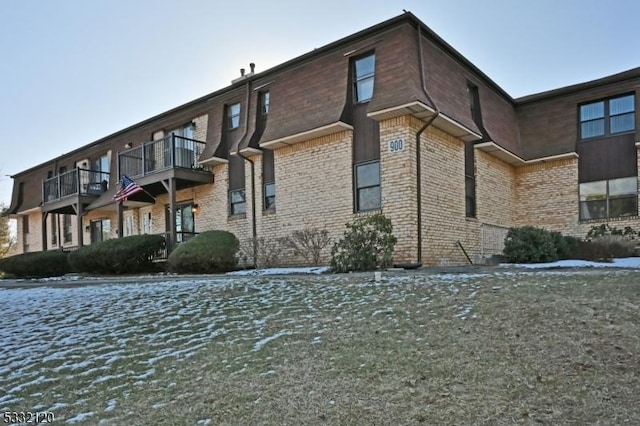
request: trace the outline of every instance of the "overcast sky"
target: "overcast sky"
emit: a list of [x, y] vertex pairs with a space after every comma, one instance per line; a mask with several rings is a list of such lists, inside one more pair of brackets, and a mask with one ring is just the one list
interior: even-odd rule
[[637, 30], [640, 2], [633, 0], [600, 1], [588, 0], [408, 0], [404, 1], [360, 0], [287, 1], [139, 0], [0, 0], [0, 51], [3, 59], [0, 63], [0, 203], [9, 204], [13, 181], [8, 177], [157, 114], [224, 87], [239, 75], [239, 69], [255, 61], [257, 73], [297, 56], [409, 10], [515, 98], [601, 77], [640, 66], [640, 44]]

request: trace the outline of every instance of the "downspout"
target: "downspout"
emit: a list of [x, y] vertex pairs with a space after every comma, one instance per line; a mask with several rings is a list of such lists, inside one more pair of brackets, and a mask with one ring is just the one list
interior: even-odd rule
[[255, 179], [255, 162], [241, 153], [240, 150], [240, 146], [248, 133], [250, 106], [250, 81], [247, 81], [246, 86], [246, 107], [244, 131], [238, 142], [236, 155], [244, 159], [250, 163], [251, 174], [251, 193], [252, 207], [251, 211], [252, 221], [252, 230], [253, 262], [252, 268], [253, 266], [254, 270], [257, 266], [257, 235], [256, 212], [256, 202]]
[[426, 85], [426, 81], [424, 67], [424, 57], [422, 47], [421, 24], [418, 22], [418, 32], [417, 30], [420, 67], [421, 83], [422, 89], [428, 101], [430, 102], [434, 109], [434, 113], [430, 119], [420, 128], [416, 134], [416, 142], [417, 182], [417, 267], [422, 266], [422, 220], [421, 197], [421, 158], [420, 139], [422, 134], [435, 120], [439, 116], [440, 111], [428, 92]]

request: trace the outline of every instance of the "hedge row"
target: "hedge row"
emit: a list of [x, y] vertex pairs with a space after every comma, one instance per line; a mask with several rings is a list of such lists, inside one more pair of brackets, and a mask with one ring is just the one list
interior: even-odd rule
[[136, 235], [123, 238], [107, 240], [100, 243], [84, 246], [75, 251], [70, 253], [68, 258], [71, 269], [76, 272], [86, 273], [113, 274], [152, 272], [158, 269], [153, 261], [156, 256], [166, 248], [165, 238], [160, 235]]
[[[113, 239], [83, 247], [73, 252], [49, 251], [28, 253], [0, 259], [0, 270], [9, 276], [20, 277], [50, 277], [63, 275], [72, 272], [95, 274], [120, 274], [154, 272], [158, 271], [158, 263], [153, 261], [167, 248], [165, 238], [160, 235], [138, 235], [117, 239]], [[236, 254], [238, 250], [238, 241], [233, 234], [223, 231], [211, 231], [202, 233], [190, 240], [179, 245], [170, 255], [167, 264], [170, 271], [182, 273], [209, 273], [224, 272], [235, 269], [237, 265]]]
[[570, 236], [564, 236], [560, 233], [529, 226], [510, 229], [505, 239], [504, 254], [509, 262], [522, 263], [552, 262], [557, 260], [570, 259], [592, 260], [605, 261], [615, 258], [629, 257], [634, 255], [637, 242], [635, 238], [638, 233], [628, 227], [621, 231], [606, 225], [592, 227], [584, 240]]
[[32, 252], [0, 259], [0, 271], [11, 276], [20, 277], [31, 277], [36, 278], [60, 276], [69, 273], [71, 270], [67, 258], [69, 253], [58, 251], [45, 251], [41, 252]]

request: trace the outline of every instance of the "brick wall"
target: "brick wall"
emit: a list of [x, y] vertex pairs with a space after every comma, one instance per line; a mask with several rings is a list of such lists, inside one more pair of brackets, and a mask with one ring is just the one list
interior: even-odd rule
[[[382, 204], [382, 211], [392, 222], [394, 236], [398, 239], [393, 255], [393, 263], [417, 263], [417, 189], [416, 140], [415, 136], [422, 123], [409, 116], [403, 116], [397, 118], [381, 121], [380, 126], [380, 157]], [[403, 151], [389, 152], [389, 142], [397, 139], [402, 139], [404, 147]]]

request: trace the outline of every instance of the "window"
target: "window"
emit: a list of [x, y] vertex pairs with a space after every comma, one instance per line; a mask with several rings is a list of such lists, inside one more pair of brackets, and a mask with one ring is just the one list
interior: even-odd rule
[[476, 217], [476, 197], [475, 174], [475, 159], [473, 142], [466, 142], [465, 145], [465, 213], [466, 217]]
[[266, 115], [269, 113], [270, 101], [270, 93], [267, 91], [261, 93], [261, 109], [262, 115]]
[[631, 177], [583, 183], [579, 185], [580, 199], [580, 219], [584, 220], [595, 219], [604, 219], [629, 216], [637, 216], [638, 212], [637, 207], [637, 177]]
[[228, 129], [235, 129], [239, 127], [240, 119], [240, 103], [236, 103], [229, 106], [227, 111], [228, 121]]
[[[194, 141], [194, 125], [190, 122], [175, 129], [169, 130], [168, 135], [173, 139], [166, 141], [165, 146], [166, 147], [165, 158], [170, 160], [172, 154], [173, 155], [174, 167], [191, 168], [196, 164], [196, 147]], [[173, 154], [171, 151], [173, 148]]]
[[369, 101], [372, 98], [374, 86], [375, 62], [375, 54], [370, 54], [355, 60], [354, 65], [354, 91], [356, 104]]
[[141, 219], [142, 223], [141, 225], [142, 233], [145, 234], [151, 234], [152, 228], [152, 217], [151, 212], [145, 212], [141, 214]]
[[91, 239], [91, 243], [98, 243], [109, 239], [110, 234], [111, 230], [111, 226], [110, 219], [100, 219], [91, 221], [90, 226]]
[[274, 210], [276, 205], [275, 182], [274, 154], [272, 150], [264, 149], [262, 154], [262, 176], [264, 184], [263, 187], [263, 210]]
[[580, 108], [580, 130], [581, 138], [584, 139], [632, 131], [635, 129], [635, 96], [631, 94], [581, 105]]
[[110, 165], [109, 156], [106, 154], [91, 160], [91, 166], [92, 174], [90, 184], [86, 191], [93, 193], [100, 194], [104, 192], [108, 189]]
[[63, 243], [71, 243], [72, 241], [72, 233], [71, 226], [72, 220], [71, 215], [67, 214], [63, 214]]
[[52, 213], [50, 216], [51, 222], [51, 245], [54, 246], [58, 245], [58, 219], [56, 214]]
[[355, 165], [355, 173], [356, 203], [356, 211], [367, 211], [381, 208], [380, 166], [378, 161]]
[[244, 214], [246, 211], [246, 201], [245, 192], [243, 188], [238, 190], [234, 190], [230, 191], [229, 195], [230, 201], [230, 214], [233, 215]]
[[275, 182], [269, 182], [264, 184], [264, 210], [270, 210], [275, 209]]

